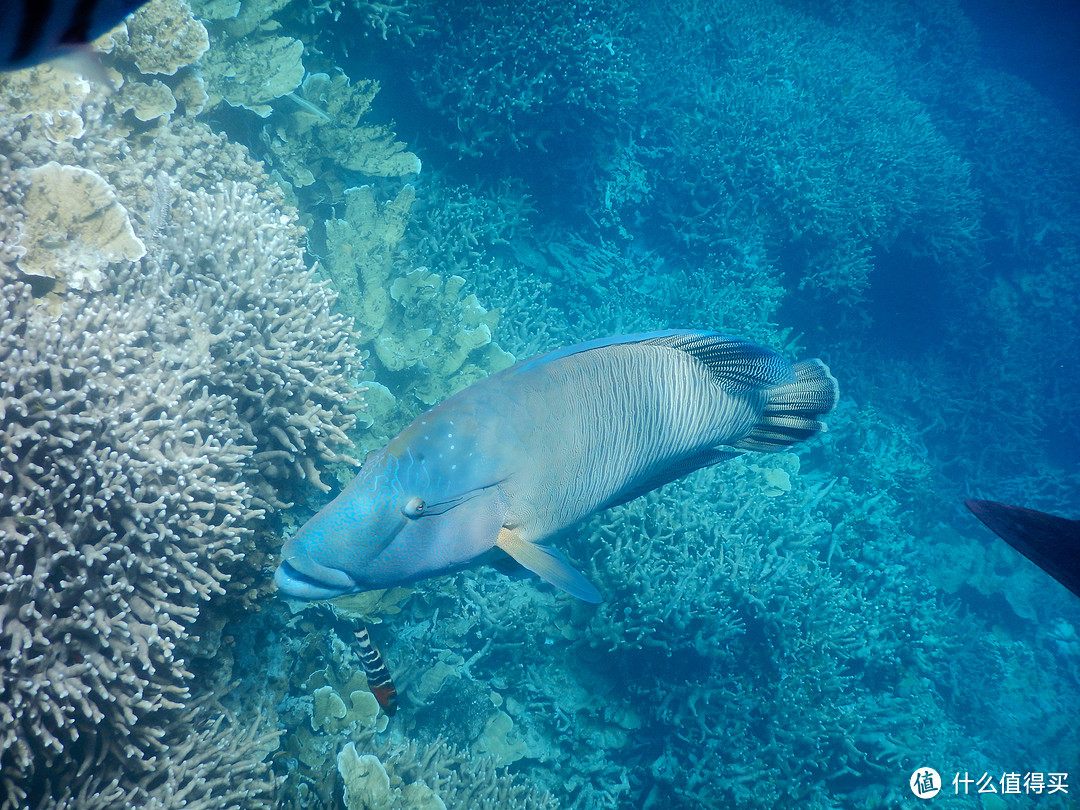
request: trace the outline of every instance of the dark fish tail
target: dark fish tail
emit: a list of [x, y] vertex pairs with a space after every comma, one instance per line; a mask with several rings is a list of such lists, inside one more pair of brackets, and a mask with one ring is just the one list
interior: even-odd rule
[[838, 384], [827, 366], [818, 358], [792, 364], [796, 379], [771, 387], [761, 418], [748, 435], [733, 446], [740, 449], [770, 452], [779, 451], [826, 430], [825, 424], [816, 418], [833, 410], [838, 400]]
[[148, 0], [2, 0], [0, 6], [0, 70], [13, 70], [31, 66], [68, 54], [84, 46], [116, 25]]
[[77, 45], [85, 43], [93, 38], [92, 30], [94, 10], [98, 0], [77, 0], [67, 26], [60, 37], [60, 44], [65, 45]]
[[397, 695], [396, 688], [386, 667], [382, 655], [372, 642], [366, 626], [362, 626], [354, 632], [358, 646], [358, 653], [368, 681], [369, 688], [387, 715], [394, 715], [397, 708]]
[[19, 29], [15, 42], [15, 46], [7, 58], [13, 64], [21, 63], [28, 58], [40, 47], [53, 6], [52, 0], [41, 0], [37, 2], [25, 2], [21, 4], [23, 15], [20, 22]]
[[996, 534], [1061, 583], [1076, 595], [1080, 597], [1080, 522], [1046, 513], [991, 501], [969, 499], [964, 502], [969, 510]]

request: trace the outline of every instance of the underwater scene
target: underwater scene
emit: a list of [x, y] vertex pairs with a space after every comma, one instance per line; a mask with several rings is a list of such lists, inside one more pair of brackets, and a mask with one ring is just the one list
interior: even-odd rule
[[1076, 67], [1080, 14], [1069, 5], [916, 0], [8, 0], [0, 19], [0, 809], [595, 810], [722, 808], [1080, 808], [1080, 103]]

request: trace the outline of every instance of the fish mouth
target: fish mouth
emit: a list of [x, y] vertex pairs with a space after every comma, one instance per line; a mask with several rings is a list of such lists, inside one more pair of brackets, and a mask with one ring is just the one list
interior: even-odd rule
[[298, 599], [313, 600], [328, 599], [358, 591], [355, 581], [342, 571], [328, 568], [310, 561], [305, 562], [305, 566], [310, 571], [301, 571], [287, 560], [282, 560], [275, 573], [274, 580], [279, 590], [286, 596]]

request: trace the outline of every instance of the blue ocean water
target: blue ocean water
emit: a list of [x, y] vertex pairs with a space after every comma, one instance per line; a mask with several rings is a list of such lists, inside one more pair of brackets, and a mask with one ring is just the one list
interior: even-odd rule
[[[837, 373], [843, 398], [826, 435], [781, 463], [753, 456], [695, 476], [593, 519], [561, 544], [608, 600], [595, 610], [533, 586], [469, 574], [417, 587], [432, 606], [427, 648], [472, 664], [416, 708], [414, 735], [440, 735], [476, 751], [488, 688], [514, 704], [512, 770], [570, 807], [918, 806], [908, 779], [927, 766], [941, 773], [942, 806], [1069, 806], [1071, 795], [1033, 788], [1030, 774], [1076, 771], [1077, 745], [1067, 719], [1077, 709], [1076, 600], [978, 525], [962, 508], [963, 497], [980, 496], [1077, 515], [1076, 353], [1077, 155], [1073, 11], [905, 3], [645, 4], [587, 3], [529, 6], [495, 2], [432, 10], [431, 29], [407, 44], [389, 35], [343, 65], [385, 83], [375, 108], [425, 161], [417, 186], [421, 211], [405, 234], [409, 261], [463, 276], [482, 302], [502, 311], [494, 339], [518, 357], [604, 334], [688, 325], [748, 335], [797, 355], [821, 355]], [[389, 623], [383, 636], [390, 662], [409, 668], [395, 634], [410, 634], [408, 621]]]
[[[231, 398], [243, 418], [228, 439], [270, 460], [220, 477], [251, 484], [257, 516], [233, 547], [246, 555], [177, 644], [195, 694], [217, 692], [222, 714], [280, 734], [247, 759], [279, 781], [261, 805], [288, 808], [1063, 808], [1080, 806], [1080, 601], [991, 532], [963, 506], [977, 497], [1080, 518], [1080, 95], [1080, 13], [1069, 3], [930, 2], [926, 0], [672, 0], [248, 2], [155, 3], [139, 13], [194, 21], [206, 31], [206, 47], [160, 71], [129, 41], [101, 58], [125, 76], [128, 89], [86, 104], [146, 181], [133, 192], [105, 157], [80, 158], [82, 135], [50, 137], [24, 164], [84, 163], [115, 185], [147, 250], [142, 267], [170, 267], [157, 235], [212, 227], [179, 205], [199, 184], [256, 178], [284, 232], [287, 273], [307, 267], [339, 297], [331, 312], [354, 322], [270, 317], [247, 329], [268, 299], [261, 277], [236, 293], [232, 355], [219, 320], [153, 357], [192, 353], [184, 362], [229, 366], [228, 385], [209, 375], [201, 396], [222, 397], [185, 430], [219, 434]], [[539, 580], [477, 567], [357, 599], [286, 602], [270, 586], [281, 543], [347, 485], [360, 459], [449, 395], [521, 359], [595, 337], [676, 328], [710, 329], [768, 345], [790, 360], [820, 356], [840, 383], [840, 400], [824, 433], [776, 454], [747, 453], [589, 517], [552, 540], [604, 599], [588, 605]], [[366, 623], [397, 685], [399, 709], [391, 718], [372, 703], [352, 633]], [[305, 394], [326, 375], [344, 398], [367, 403], [341, 443], [327, 438], [347, 408], [320, 394], [323, 436], [298, 440]], [[302, 346], [313, 331], [342, 335], [343, 345], [322, 342], [285, 372], [243, 374], [288, 354], [281, 323]], [[80, 290], [21, 268], [36, 297], [106, 295], [116, 267]], [[163, 113], [131, 87], [167, 88]], [[57, 798], [39, 777], [29, 794], [44, 807]], [[204, 245], [173, 253], [198, 264], [214, 251]], [[178, 300], [213, 271], [168, 287]], [[245, 806], [222, 789], [205, 807]], [[10, 192], [30, 223], [31, 198]], [[304, 286], [272, 300], [305, 301]], [[185, 278], [181, 261], [160, 278]], [[276, 269], [271, 250], [255, 264]]]

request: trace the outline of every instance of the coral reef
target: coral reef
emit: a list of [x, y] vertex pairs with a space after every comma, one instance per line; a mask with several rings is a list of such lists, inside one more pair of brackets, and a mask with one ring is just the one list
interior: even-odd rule
[[363, 344], [371, 346], [376, 379], [383, 375], [398, 375], [398, 396], [407, 395], [413, 404], [404, 406], [414, 412], [418, 404], [428, 406], [481, 377], [511, 365], [514, 358], [491, 341], [499, 313], [485, 309], [473, 294], [461, 295], [466, 280], [455, 274], [446, 279], [424, 268], [406, 270], [401, 267], [401, 243], [415, 195], [413, 186], [406, 186], [391, 200], [379, 203], [372, 185], [345, 190], [345, 216], [326, 221], [327, 268], [342, 294], [342, 309], [354, 316]]
[[[316, 465], [350, 461], [339, 449], [351, 446], [344, 433], [353, 423], [350, 389], [357, 370], [348, 322], [330, 312], [335, 296], [305, 267], [295, 215], [283, 210], [280, 195], [223, 177], [250, 178], [269, 190], [264, 174], [238, 149], [189, 119], [179, 128], [162, 121], [122, 142], [110, 123], [120, 120], [122, 103], [44, 68], [4, 79], [0, 127], [4, 244], [2, 276], [0, 487], [0, 699], [3, 806], [163, 806], [185, 795], [191, 807], [269, 806], [275, 783], [261, 761], [273, 744], [260, 725], [225, 721], [209, 699], [213, 684], [192, 682], [193, 654], [213, 655], [215, 611], [227, 584], [234, 605], [250, 585], [267, 588], [255, 539], [268, 507], [282, 504], [277, 492], [324, 488]], [[47, 105], [57, 96], [73, 100], [69, 112], [82, 123], [70, 137], [52, 138]], [[79, 235], [58, 249], [46, 221]]]
[[[640, 214], [639, 197], [644, 196], [655, 222], [685, 254], [703, 259], [732, 257], [732, 246], [754, 244], [796, 278], [801, 289], [854, 304], [866, 292], [876, 252], [893, 251], [926, 256], [947, 267], [976, 254], [980, 196], [972, 188], [970, 166], [923, 105], [908, 94], [886, 64], [853, 37], [779, 4], [720, 3], [707, 7], [691, 3], [649, 17], [650, 35], [679, 48], [677, 57], [669, 58], [672, 48], [654, 46], [650, 71], [661, 78], [642, 93], [648, 107], [675, 105], [666, 127], [622, 146], [630, 154], [618, 163], [637, 167], [627, 192], [624, 174], [612, 172], [602, 185], [606, 207], [620, 220]], [[682, 88], [674, 101], [666, 94], [673, 85]], [[617, 207], [623, 198], [630, 200], [622, 214]], [[653, 88], [665, 94], [662, 99], [648, 94]]]
[[474, 156], [511, 152], [528, 148], [546, 151], [561, 148], [594, 128], [612, 126], [630, 107], [637, 93], [638, 74], [630, 69], [632, 48], [617, 28], [623, 14], [615, 2], [544, 2], [526, 5], [500, 0], [481, 0], [457, 5], [454, 15], [432, 14], [439, 22], [435, 33], [421, 41], [413, 79], [420, 96], [430, 109], [447, 121], [441, 133], [457, 151]]
[[[1076, 237], [1076, 135], [1022, 83], [981, 67], [972, 31], [955, 2], [864, 2], [465, 4], [452, 19], [435, 2], [156, 0], [98, 44], [115, 92], [44, 67], [0, 80], [0, 807], [423, 807], [427, 808], [905, 806], [909, 769], [928, 760], [970, 770], [1067, 767], [1080, 749], [1070, 718], [1079, 650], [1075, 606], [1034, 584], [993, 541], [975, 542], [954, 504], [962, 488], [995, 486], [1050, 509], [1068, 503], [1080, 481], [1045, 465], [1038, 437], [1076, 405], [1068, 386], [1032, 380], [1075, 349]], [[595, 335], [677, 325], [720, 328], [799, 354], [799, 342], [830, 346], [847, 394], [820, 443], [793, 454], [736, 460], [596, 517], [558, 542], [607, 596], [598, 608], [576, 604], [543, 585], [477, 570], [403, 589], [301, 608], [268, 597], [268, 554], [349, 475], [356, 454], [379, 444], [420, 409], [512, 360]], [[939, 356], [881, 363], [867, 349], [866, 312], [854, 306], [881, 277], [921, 263], [947, 298], [964, 364], [995, 371], [974, 383]], [[370, 623], [401, 691], [402, 710], [391, 720], [380, 711], [349, 641], [356, 622]], [[385, 124], [411, 72], [429, 151], [405, 146]], [[814, 304], [810, 339], [774, 325]], [[301, 252], [309, 232], [318, 268]]]
[[302, 188], [318, 183], [316, 190], [334, 201], [342, 200], [350, 177], [403, 178], [419, 174], [421, 166], [419, 158], [398, 141], [388, 127], [364, 122], [379, 88], [377, 82], [363, 81], [352, 84], [345, 75], [310, 74], [290, 97], [296, 104], [284, 123], [268, 130], [267, 146], [279, 171], [293, 188]]

